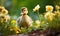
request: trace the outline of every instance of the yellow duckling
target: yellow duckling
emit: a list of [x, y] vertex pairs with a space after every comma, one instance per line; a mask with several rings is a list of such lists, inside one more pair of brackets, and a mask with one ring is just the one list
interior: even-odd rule
[[21, 29], [21, 27], [26, 27], [27, 28], [31, 26], [32, 26], [32, 19], [27, 15], [28, 11], [26, 7], [22, 7], [21, 11], [21, 15], [17, 20], [18, 27], [19, 25]]

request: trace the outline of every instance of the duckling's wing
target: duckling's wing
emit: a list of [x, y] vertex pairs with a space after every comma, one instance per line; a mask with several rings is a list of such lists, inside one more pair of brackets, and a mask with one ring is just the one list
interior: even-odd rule
[[27, 17], [27, 21], [31, 27], [33, 21], [32, 20], [28, 15]]
[[21, 21], [22, 17], [20, 16], [17, 20], [16, 24], [18, 25]]

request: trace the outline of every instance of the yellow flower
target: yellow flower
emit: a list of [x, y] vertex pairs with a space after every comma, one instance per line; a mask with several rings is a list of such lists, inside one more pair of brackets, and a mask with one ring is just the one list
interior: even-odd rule
[[40, 6], [38, 5], [32, 10], [35, 12], [39, 10]]
[[0, 14], [1, 23], [2, 22], [7, 22], [9, 19], [10, 21], [10, 19], [9, 15]]
[[48, 21], [52, 21], [53, 19], [53, 14], [51, 12], [47, 12], [45, 15], [45, 17]]
[[56, 16], [60, 17], [60, 12], [59, 11], [55, 11], [55, 16]]
[[19, 33], [19, 31], [14, 31], [17, 33]]
[[7, 19], [5, 18], [2, 20], [5, 22], [7, 22]]
[[2, 12], [2, 14], [8, 14], [8, 11], [5, 9], [3, 9]]
[[48, 21], [52, 21], [53, 19], [51, 16], [47, 18]]
[[12, 24], [16, 24], [16, 20], [12, 20], [11, 22]]
[[17, 33], [19, 33], [20, 29], [19, 31], [19, 28], [16, 27], [12, 29]]
[[35, 23], [36, 24], [35, 26], [37, 29], [40, 25], [40, 21], [38, 20], [36, 20]]
[[10, 31], [16, 31], [14, 32], [19, 33], [21, 30], [17, 27], [10, 27]]
[[56, 5], [55, 7], [57, 11], [58, 10], [60, 9], [60, 6]]
[[7, 19], [5, 15], [2, 15], [1, 18], [1, 22], [7, 22]]
[[0, 12], [4, 9], [6, 9], [2, 6], [0, 6]]
[[46, 11], [53, 11], [53, 6], [47, 5], [46, 7]]

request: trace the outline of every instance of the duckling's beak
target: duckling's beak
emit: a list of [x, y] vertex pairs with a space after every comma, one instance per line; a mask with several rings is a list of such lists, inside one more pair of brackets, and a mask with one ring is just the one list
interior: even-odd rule
[[26, 15], [28, 13], [21, 13], [21, 15]]
[[29, 12], [23, 12], [20, 14], [24, 15], [28, 13]]

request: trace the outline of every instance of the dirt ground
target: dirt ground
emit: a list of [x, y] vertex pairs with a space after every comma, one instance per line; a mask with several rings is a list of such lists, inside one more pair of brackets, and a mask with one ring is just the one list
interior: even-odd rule
[[32, 32], [27, 34], [23, 34], [13, 35], [8, 35], [11, 36], [60, 36], [60, 32], [57, 32], [49, 30], [42, 31], [38, 30], [34, 31], [32, 31]]

